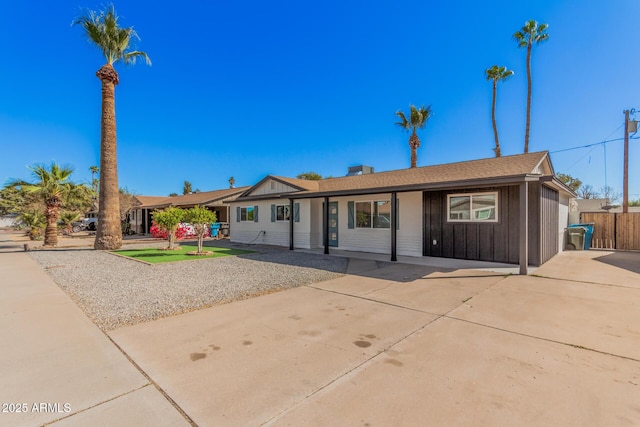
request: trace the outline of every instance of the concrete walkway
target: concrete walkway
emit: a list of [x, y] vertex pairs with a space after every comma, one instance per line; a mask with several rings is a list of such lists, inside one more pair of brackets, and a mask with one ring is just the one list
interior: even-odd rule
[[0, 302], [0, 339], [12, 347], [0, 353], [0, 397], [3, 402], [70, 402], [70, 413], [0, 414], [0, 425], [34, 425], [68, 417], [52, 425], [188, 425], [189, 420], [200, 426], [241, 425], [358, 425], [381, 426], [560, 425], [565, 426], [638, 425], [640, 414], [640, 253], [587, 252], [564, 252], [537, 270], [535, 276], [507, 276], [490, 271], [389, 263], [371, 259], [350, 259], [348, 275], [337, 279], [111, 331], [106, 338], [25, 253], [0, 253], [0, 267], [2, 298]]
[[188, 422], [151, 382], [131, 362], [77, 307], [69, 298], [23, 250], [23, 245], [14, 243], [7, 234], [0, 232], [0, 341], [2, 348], [0, 357], [0, 426], [31, 426], [52, 424], [56, 426], [99, 426], [108, 425], [131, 426], [189, 426]]

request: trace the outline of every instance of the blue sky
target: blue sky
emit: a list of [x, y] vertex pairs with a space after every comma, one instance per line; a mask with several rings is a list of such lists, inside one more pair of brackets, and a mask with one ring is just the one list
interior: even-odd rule
[[[194, 1], [170, 2], [162, 1], [114, 2], [123, 26], [133, 26], [142, 38], [135, 47], [148, 53], [154, 65], [116, 66], [120, 76], [116, 99], [120, 186], [145, 196], [181, 192], [184, 179], [202, 191], [228, 187], [228, 178], [234, 175], [237, 186], [254, 184], [267, 174], [293, 176], [306, 171], [341, 177], [350, 165], [367, 164], [379, 171], [407, 168], [410, 161], [407, 134], [395, 125], [397, 109], [407, 111], [410, 104], [432, 105], [433, 117], [420, 133], [419, 166], [491, 157], [494, 143], [490, 118], [491, 83], [485, 80], [484, 70], [494, 64], [505, 65], [516, 72], [511, 80], [499, 84], [497, 120], [504, 155], [523, 153], [526, 97], [525, 50], [518, 49], [511, 37], [529, 18], [549, 24], [549, 41], [533, 50], [533, 88], [530, 151], [550, 150], [556, 172], [568, 173], [598, 189], [607, 184], [622, 192], [622, 141], [564, 152], [556, 151], [623, 137], [623, 109], [640, 107], [638, 31], [640, 4], [637, 0], [551, 0], [482, 2], [467, 0], [452, 2], [418, 1], [307, 1], [246, 2]], [[29, 178], [28, 164], [56, 161], [75, 167], [74, 182], [90, 182], [89, 166], [99, 164], [100, 81], [94, 74], [104, 62], [101, 53], [86, 41], [80, 27], [70, 26], [83, 8], [100, 9], [103, 2], [62, 0], [55, 2], [10, 2], [2, 7], [0, 30], [4, 44], [0, 62], [0, 185], [12, 178]], [[639, 141], [630, 141], [630, 199], [640, 198]]]

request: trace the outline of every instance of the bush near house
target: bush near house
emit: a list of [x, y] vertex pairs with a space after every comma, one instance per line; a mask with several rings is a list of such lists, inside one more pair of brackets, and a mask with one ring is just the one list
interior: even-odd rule
[[[176, 234], [175, 238], [178, 240], [188, 238], [196, 238], [197, 236], [194, 226], [192, 224], [181, 222], [176, 230]], [[150, 232], [154, 238], [167, 239], [169, 233], [153, 221], [152, 220], [152, 225], [150, 229]], [[205, 231], [205, 237], [209, 237], [210, 233], [210, 229]]]

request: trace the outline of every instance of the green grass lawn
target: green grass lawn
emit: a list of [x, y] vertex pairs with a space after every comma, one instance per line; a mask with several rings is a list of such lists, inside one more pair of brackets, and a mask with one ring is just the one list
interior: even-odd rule
[[241, 250], [218, 247], [204, 246], [202, 251], [212, 251], [213, 253], [209, 255], [187, 255], [187, 252], [197, 251], [197, 245], [193, 244], [183, 244], [179, 250], [165, 250], [154, 248], [124, 250], [112, 251], [116, 254], [132, 258], [150, 263], [159, 263], [192, 260], [204, 259], [255, 253], [254, 251]]

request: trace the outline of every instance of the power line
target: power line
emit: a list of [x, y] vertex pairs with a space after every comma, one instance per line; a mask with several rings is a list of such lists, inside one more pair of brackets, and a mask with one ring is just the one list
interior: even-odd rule
[[[563, 152], [580, 149], [585, 148], [594, 147], [592, 146], [602, 145], [610, 142], [621, 141], [625, 139], [623, 138], [615, 138], [617, 139], [606, 140], [599, 142], [585, 145], [576, 147], [553, 151], [550, 152], [551, 154]], [[640, 139], [640, 137], [632, 137], [633, 140]]]

